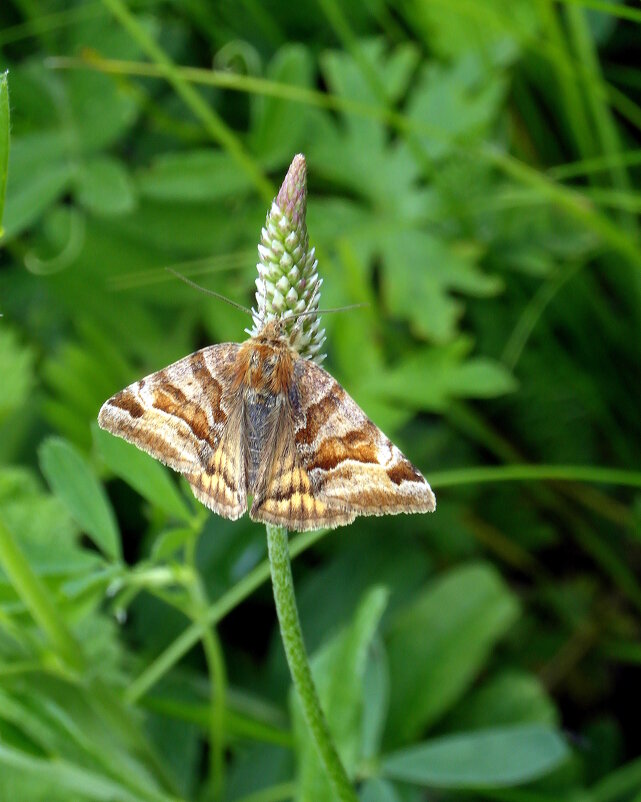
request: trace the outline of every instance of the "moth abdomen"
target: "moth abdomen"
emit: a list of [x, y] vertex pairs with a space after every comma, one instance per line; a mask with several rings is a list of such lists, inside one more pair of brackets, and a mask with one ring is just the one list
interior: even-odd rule
[[271, 441], [270, 433], [273, 429], [272, 417], [279, 401], [278, 397], [270, 393], [264, 393], [250, 388], [245, 395], [245, 438], [247, 450], [247, 479], [248, 487], [253, 488], [261, 463], [264, 458], [264, 450], [267, 443]]

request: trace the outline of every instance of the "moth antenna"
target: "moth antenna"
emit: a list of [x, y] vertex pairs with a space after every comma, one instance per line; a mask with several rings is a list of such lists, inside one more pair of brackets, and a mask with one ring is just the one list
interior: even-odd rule
[[359, 303], [333, 308], [313, 310], [308, 310], [292, 315], [291, 318], [297, 318], [312, 315], [317, 315], [341, 312], [348, 311], [368, 306], [368, 303], [362, 302]]
[[225, 302], [231, 306], [251, 316], [252, 314], [251, 310], [212, 290], [205, 288], [189, 279], [178, 272], [167, 266], [165, 269], [183, 282], [195, 289]]
[[[266, 321], [267, 309], [266, 310], [267, 296], [266, 274], [266, 270], [262, 274], [263, 286], [263, 296], [264, 304], [263, 309], [265, 317], [261, 317], [261, 323], [264, 325]], [[259, 311], [260, 314], [260, 308]]]

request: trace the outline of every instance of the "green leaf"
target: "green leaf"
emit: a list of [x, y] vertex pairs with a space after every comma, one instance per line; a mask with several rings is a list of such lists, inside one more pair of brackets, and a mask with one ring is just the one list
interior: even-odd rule
[[519, 610], [517, 602], [496, 571], [490, 565], [476, 564], [455, 569], [434, 583], [396, 617], [389, 629], [387, 640], [390, 670], [390, 714], [388, 724], [389, 742], [400, 743], [410, 740], [441, 717], [464, 693], [485, 663], [493, 647], [516, 620]]
[[159, 200], [174, 200], [182, 202], [214, 201], [246, 193], [252, 188], [252, 182], [245, 172], [238, 169], [238, 165], [226, 151], [210, 149], [204, 150], [193, 150], [176, 153], [167, 153], [157, 158], [149, 169], [140, 173], [137, 179], [137, 186], [142, 195]]
[[391, 784], [379, 778], [374, 778], [367, 781], [364, 785], [360, 793], [361, 802], [399, 802], [399, 797]]
[[[161, 793], [149, 752], [138, 725], [134, 712], [123, 707], [120, 696], [105, 683], [80, 685], [42, 674], [38, 678], [38, 694], [30, 694], [28, 682], [17, 680], [15, 691], [9, 695], [0, 691], [0, 718], [10, 722], [42, 755], [54, 755], [59, 759], [82, 770], [97, 771], [101, 776], [114, 778], [130, 792], [140, 792], [141, 798], [154, 798]], [[94, 627], [105, 619], [94, 619], [89, 623]], [[104, 660], [104, 654], [100, 653], [93, 658]]]
[[504, 100], [508, 84], [503, 74], [497, 71], [486, 76], [481, 73], [481, 60], [470, 56], [460, 59], [452, 65], [444, 66], [434, 62], [425, 64], [416, 79], [415, 88], [408, 106], [408, 115], [418, 123], [434, 128], [435, 136], [422, 136], [421, 141], [424, 149], [433, 159], [439, 159], [449, 154], [457, 156], [461, 153], [457, 143], [482, 140], [488, 133]]
[[564, 741], [556, 730], [540, 725], [522, 725], [439, 738], [395, 753], [382, 760], [382, 775], [392, 779], [439, 788], [482, 788], [511, 786], [526, 783], [546, 775], [567, 759], [570, 753]]
[[5, 467], [0, 469], [0, 502], [3, 518], [10, 530], [17, 533], [20, 547], [34, 572], [40, 576], [53, 577], [85, 576], [103, 562], [95, 553], [80, 548], [77, 542], [78, 530], [66, 507], [59, 498], [43, 492], [35, 476], [29, 470]]
[[51, 437], [42, 444], [39, 450], [39, 457], [41, 469], [53, 491], [63, 502], [80, 527], [106, 555], [114, 559], [121, 559], [120, 539], [117, 523], [111, 506], [102, 486], [96, 478], [90, 465], [73, 446], [61, 438]]
[[471, 343], [464, 338], [460, 338], [447, 346], [420, 349], [410, 354], [393, 370], [368, 378], [365, 388], [409, 408], [434, 411], [444, 411], [453, 398], [492, 398], [514, 391], [517, 385], [511, 373], [499, 362], [483, 357], [466, 358]]
[[119, 215], [130, 211], [135, 207], [136, 201], [132, 182], [127, 171], [119, 160], [105, 156], [99, 156], [88, 160], [83, 164], [75, 179], [76, 195], [78, 202], [95, 214], [104, 216]]
[[[73, 319], [77, 334], [56, 348], [55, 352], [44, 364], [41, 370], [49, 390], [43, 409], [45, 417], [54, 428], [84, 452], [91, 448], [90, 422], [94, 421], [102, 402], [113, 393], [115, 389], [128, 383], [131, 373], [127, 361], [123, 358], [108, 326], [99, 326], [97, 320], [90, 323], [87, 318], [91, 312], [83, 307], [83, 313], [78, 312]], [[117, 314], [122, 315], [127, 322], [131, 336], [139, 336], [128, 306], [118, 303]]]
[[[420, 519], [402, 516], [393, 519], [365, 520], [359, 537], [346, 538], [333, 558], [318, 565], [297, 586], [298, 604], [308, 646], [311, 653], [315, 653], [339, 622], [352, 620], [355, 611], [368, 590], [376, 585], [394, 588], [394, 601], [397, 610], [413, 597], [417, 589], [423, 587], [433, 570], [430, 555], [412, 539], [412, 546], [405, 540], [408, 548], [399, 548], [399, 538], [404, 538], [411, 530], [412, 522], [420, 523]], [[387, 657], [380, 653], [376, 639], [370, 651], [372, 662], [382, 662], [387, 671]], [[384, 694], [388, 683], [382, 680], [378, 686]], [[327, 593], [327, 587], [332, 587], [332, 594]]]
[[44, 759], [0, 743], [0, 765], [26, 773], [31, 780], [38, 778], [46, 782], [50, 788], [63, 789], [74, 799], [79, 794], [81, 799], [95, 800], [99, 802], [111, 802], [116, 799], [126, 802], [172, 802], [171, 798], [159, 792], [140, 792], [132, 791], [118, 781], [103, 773], [59, 759]]
[[522, 723], [538, 723], [552, 726], [558, 723], [558, 716], [554, 704], [537, 678], [524, 672], [509, 671], [490, 678], [480, 687], [466, 697], [461, 703], [447, 718], [447, 730], [462, 731]]
[[15, 237], [39, 219], [45, 210], [65, 192], [75, 171], [73, 164], [67, 157], [68, 143], [63, 133], [57, 132], [32, 134], [12, 140], [4, 222], [5, 233], [6, 237]]
[[44, 211], [62, 195], [68, 187], [76, 168], [68, 157], [69, 143], [62, 131], [34, 133], [13, 139], [9, 163], [4, 225], [6, 237], [13, 237], [25, 230], [40, 218]]
[[[420, 168], [404, 140], [391, 146], [383, 123], [379, 120], [346, 112], [342, 115], [339, 126], [326, 116], [316, 121], [317, 133], [310, 147], [310, 163], [317, 165], [322, 174], [332, 178], [338, 185], [347, 187], [358, 197], [366, 197], [374, 207], [386, 213], [377, 220], [383, 229], [389, 224], [389, 215], [395, 217], [398, 212], [412, 221], [423, 195], [415, 184]], [[350, 102], [360, 102], [375, 106], [380, 105], [381, 99], [373, 86], [374, 81], [393, 94], [407, 81], [411, 72], [411, 62], [398, 57], [398, 49], [389, 54], [382, 39], [359, 44], [361, 55], [375, 79], [371, 81], [350, 53], [332, 51], [324, 54], [321, 62], [324, 76], [331, 90]], [[381, 229], [375, 225], [372, 230], [376, 233]]]
[[0, 77], [0, 240], [4, 232], [2, 224], [6, 189], [10, 141], [10, 115], [8, 81], [8, 73], [6, 70]]
[[10, 79], [11, 89], [11, 136], [20, 137], [27, 132], [50, 130], [60, 125], [59, 107], [56, 106], [56, 98], [59, 102], [59, 84], [46, 79], [51, 75], [51, 70], [44, 65], [44, 60], [31, 58], [20, 62], [16, 59], [11, 59]]
[[451, 6], [445, 9], [413, 0], [409, 6], [412, 20], [417, 31], [446, 62], [458, 57], [483, 54], [477, 58], [487, 69], [510, 60], [516, 56], [522, 43], [532, 41], [543, 14], [537, 14], [537, 8], [528, 2], [513, 2], [509, 0], [487, 0], [471, 14], [464, 5]]
[[[378, 587], [368, 592], [360, 604], [349, 627], [337, 636], [312, 659], [312, 670], [320, 700], [336, 746], [348, 772], [354, 769], [361, 752], [363, 709], [365, 702], [363, 682], [368, 658], [368, 651], [388, 599], [388, 590]], [[299, 748], [299, 777], [301, 798], [312, 799], [316, 802], [332, 802], [334, 798], [302, 714], [297, 698], [292, 695], [295, 732]]]
[[[252, 99], [253, 124], [250, 139], [252, 150], [258, 154], [262, 161], [271, 166], [286, 164], [299, 149], [310, 112], [304, 105], [274, 97], [255, 95]], [[266, 77], [268, 80], [293, 86], [308, 87], [312, 85], [313, 71], [312, 62], [308, 49], [300, 45], [289, 44], [279, 50], [269, 64]]]
[[96, 422], [92, 428], [93, 437], [100, 456], [108, 467], [118, 476], [123, 479], [152, 504], [168, 514], [186, 522], [191, 521], [191, 514], [187, 505], [165, 468], [150, 456], [123, 440], [99, 428]]
[[363, 695], [367, 702], [364, 706], [362, 721], [362, 755], [364, 759], [376, 758], [380, 750], [389, 704], [389, 670], [387, 662], [387, 655], [381, 638], [377, 637], [373, 640], [370, 650], [370, 657], [367, 663], [363, 680]]
[[439, 342], [447, 342], [455, 335], [462, 308], [461, 302], [448, 295], [451, 291], [478, 296], [489, 296], [497, 293], [501, 287], [501, 281], [496, 277], [487, 275], [475, 264], [476, 254], [457, 251], [441, 239], [428, 232], [420, 231], [395, 231], [383, 232], [377, 239], [377, 246], [381, 251], [384, 260], [383, 287], [386, 301], [391, 313], [399, 318], [408, 320], [417, 336]]
[[94, 152], [107, 147], [118, 139], [134, 122], [139, 112], [140, 107], [134, 95], [117, 82], [115, 77], [88, 70], [75, 70], [65, 77], [71, 118], [68, 122], [73, 126], [74, 134], [80, 148], [85, 152]]
[[3, 324], [0, 330], [0, 376], [4, 377], [0, 384], [0, 422], [12, 412], [24, 405], [32, 389], [34, 381], [34, 357], [31, 349], [22, 345], [13, 331]]
[[[251, 197], [241, 206], [243, 214], [230, 214], [228, 205], [218, 201], [202, 201], [198, 203], [181, 203], [177, 200], [170, 202], [160, 198], [143, 198], [134, 213], [119, 219], [119, 233], [129, 240], [133, 238], [149, 247], [161, 249], [165, 251], [178, 249], [180, 253], [191, 254], [201, 258], [204, 253], [213, 252], [219, 254], [236, 250], [239, 243], [247, 244], [249, 236], [255, 237], [254, 227], [261, 211], [263, 220], [265, 216], [261, 206]], [[131, 245], [127, 244], [127, 251], [131, 251]]]
[[169, 529], [160, 534], [154, 542], [152, 550], [152, 559], [158, 561], [162, 561], [173, 555], [185, 546], [187, 542], [195, 536], [194, 529], [190, 527], [178, 527]]

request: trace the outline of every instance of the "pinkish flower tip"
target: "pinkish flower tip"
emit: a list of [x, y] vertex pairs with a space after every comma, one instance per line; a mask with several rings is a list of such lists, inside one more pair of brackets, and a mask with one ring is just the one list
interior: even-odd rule
[[275, 201], [283, 213], [290, 217], [296, 226], [305, 220], [307, 187], [306, 179], [307, 175], [307, 168], [304, 155], [298, 153], [293, 159]]

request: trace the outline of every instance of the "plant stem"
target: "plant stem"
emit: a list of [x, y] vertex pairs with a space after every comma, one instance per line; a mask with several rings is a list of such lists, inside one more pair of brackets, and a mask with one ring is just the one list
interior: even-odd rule
[[357, 796], [336, 750], [318, 698], [304, 644], [295, 597], [290, 561], [287, 530], [282, 527], [266, 525], [268, 550], [274, 596], [281, 634], [289, 668], [302, 708], [304, 716], [329, 781], [341, 802], [357, 802]]
[[224, 756], [225, 740], [225, 720], [226, 688], [227, 680], [223, 654], [216, 630], [205, 623], [207, 608], [207, 597], [196, 566], [195, 552], [198, 533], [194, 531], [193, 537], [188, 540], [185, 560], [191, 570], [192, 578], [188, 589], [194, 608], [194, 621], [203, 623], [202, 640], [210, 683], [211, 697], [209, 715], [209, 774], [214, 800], [220, 800], [224, 788], [225, 762]]
[[265, 200], [270, 204], [274, 194], [274, 189], [258, 163], [245, 148], [240, 139], [181, 74], [178, 68], [163, 49], [156, 42], [122, 0], [102, 0], [104, 4], [123, 27], [137, 43], [146, 55], [153, 60], [163, 74], [195, 116], [201, 121], [208, 134], [225, 149], [252, 181]]
[[7, 182], [10, 141], [10, 114], [9, 93], [7, 75], [7, 70], [0, 75], [0, 239], [3, 235], [2, 222]]
[[242, 798], [239, 802], [284, 802], [295, 798], [296, 794], [296, 787], [294, 783], [285, 783], [278, 785], [274, 785], [250, 794]]
[[[268, 561], [264, 560], [226, 592], [215, 602], [208, 607], [204, 620], [193, 622], [134, 680], [124, 694], [125, 701], [129, 704], [135, 704], [175, 665], [197, 644], [206, 628], [217, 623], [236, 607], [269, 578], [270, 570]], [[326, 535], [329, 530], [316, 530], [303, 533], [297, 537], [291, 548], [292, 557], [300, 554]]]
[[449, 470], [430, 474], [430, 483], [436, 488], [440, 488], [472, 484], [513, 481], [555, 481], [588, 482], [636, 487], [641, 487], [641, 471], [634, 471], [626, 469], [584, 465], [524, 464], [512, 464], [508, 465], [482, 466]]

